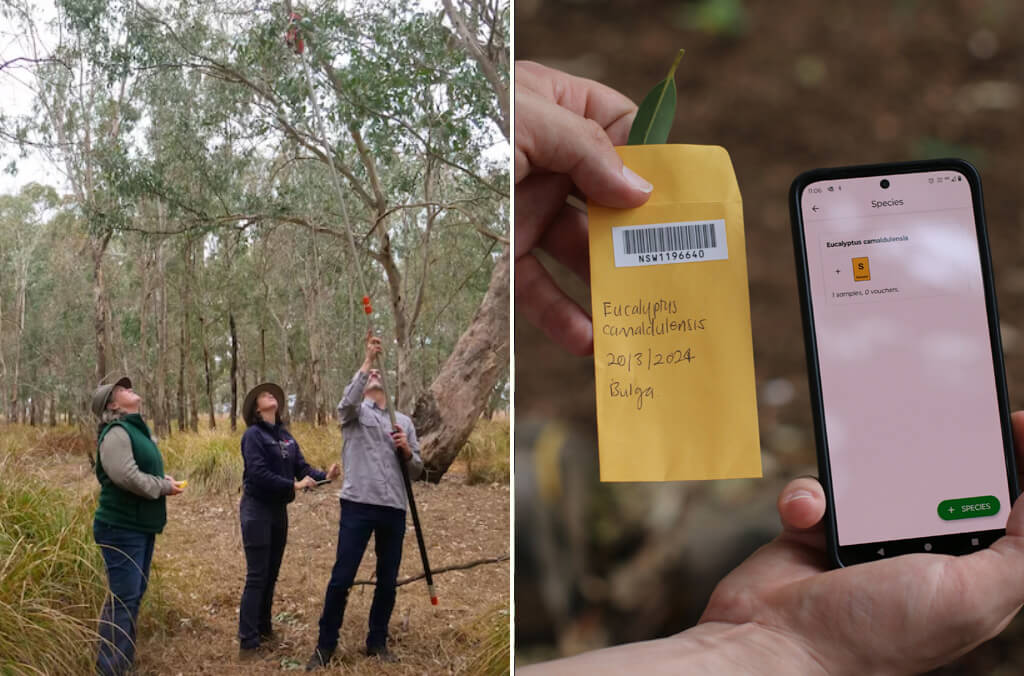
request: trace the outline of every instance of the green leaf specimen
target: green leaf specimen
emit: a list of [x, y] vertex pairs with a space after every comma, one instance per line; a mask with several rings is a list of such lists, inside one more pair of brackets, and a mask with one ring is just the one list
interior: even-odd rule
[[685, 51], [681, 48], [665, 79], [658, 83], [647, 95], [639, 107], [628, 137], [627, 145], [659, 144], [666, 143], [673, 122], [676, 104], [676, 88], [674, 78], [676, 69]]

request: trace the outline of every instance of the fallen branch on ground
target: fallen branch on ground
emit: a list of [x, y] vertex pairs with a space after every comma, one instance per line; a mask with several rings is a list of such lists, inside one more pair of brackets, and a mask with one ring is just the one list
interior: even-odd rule
[[[498, 563], [509, 560], [510, 556], [507, 554], [501, 556], [476, 560], [462, 564], [456, 564], [432, 570], [433, 575], [451, 571], [468, 569], [476, 566], [485, 564]], [[396, 582], [396, 586], [401, 586], [424, 578], [425, 574], [422, 573], [417, 575], [401, 579]], [[356, 580], [352, 585], [372, 585], [376, 583], [375, 580]]]

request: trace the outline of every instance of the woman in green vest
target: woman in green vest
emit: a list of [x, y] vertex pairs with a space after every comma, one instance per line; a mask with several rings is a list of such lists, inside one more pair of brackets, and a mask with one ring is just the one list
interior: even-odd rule
[[185, 485], [164, 474], [162, 456], [139, 412], [141, 399], [133, 390], [129, 378], [121, 378], [114, 383], [100, 386], [93, 395], [92, 411], [100, 419], [95, 470], [101, 489], [94, 521], [94, 536], [103, 556], [111, 592], [102, 610], [100, 621], [101, 642], [97, 663], [97, 672], [106, 676], [127, 673], [132, 667], [134, 658], [136, 622], [140, 603], [147, 586], [156, 534], [161, 532], [166, 522], [165, 496], [181, 494]]

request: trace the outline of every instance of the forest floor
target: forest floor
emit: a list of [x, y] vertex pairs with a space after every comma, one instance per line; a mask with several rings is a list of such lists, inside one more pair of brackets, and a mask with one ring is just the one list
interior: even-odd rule
[[[339, 506], [337, 485], [301, 493], [289, 507], [289, 539], [275, 594], [273, 616], [279, 644], [266, 651], [259, 662], [239, 664], [237, 638], [238, 608], [246, 571], [239, 527], [239, 488], [228, 490], [196, 490], [168, 500], [168, 524], [156, 542], [151, 585], [141, 611], [136, 664], [138, 674], [266, 674], [303, 668], [315, 645], [323, 596], [335, 555]], [[373, 585], [357, 585], [351, 592], [334, 665], [322, 673], [358, 674], [454, 674], [478, 672], [474, 664], [496, 621], [507, 621], [511, 566], [507, 560], [434, 576], [440, 604], [432, 607], [422, 579], [399, 587], [390, 629], [398, 664], [383, 664], [362, 654]], [[466, 485], [465, 467], [456, 463], [438, 485], [418, 483], [413, 487], [433, 569], [509, 554], [509, 486], [501, 483]], [[30, 471], [74, 493], [85, 496], [96, 491], [96, 479], [81, 455], [53, 455]], [[399, 579], [423, 573], [411, 519], [408, 524]], [[371, 545], [364, 556], [356, 581], [373, 578], [375, 559]]]

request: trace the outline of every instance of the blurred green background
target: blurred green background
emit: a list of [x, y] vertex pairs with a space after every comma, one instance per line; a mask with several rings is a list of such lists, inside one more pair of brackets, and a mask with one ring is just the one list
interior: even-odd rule
[[[715, 583], [734, 565], [780, 529], [773, 501], [791, 476], [817, 473], [786, 196], [796, 174], [817, 167], [953, 156], [973, 161], [982, 173], [1012, 408], [1024, 408], [1024, 267], [1019, 261], [1024, 239], [1023, 177], [1019, 158], [1024, 146], [1024, 4], [1005, 0], [842, 2], [723, 0], [609, 2], [598, 0], [517, 0], [515, 8], [515, 58], [533, 60], [610, 85], [638, 102], [665, 73], [679, 47], [687, 50], [677, 76], [679, 103], [670, 142], [723, 145], [731, 154], [744, 199], [761, 444], [765, 476], [763, 480], [656, 484], [602, 484], [598, 483], [592, 361], [563, 353], [518, 315], [516, 323], [516, 664], [674, 633], [695, 623]], [[1024, 623], [1019, 617], [1002, 635], [936, 673], [945, 674], [1019, 674], [1024, 670]], [[583, 307], [590, 308], [586, 285], [548, 260], [548, 266]]]

